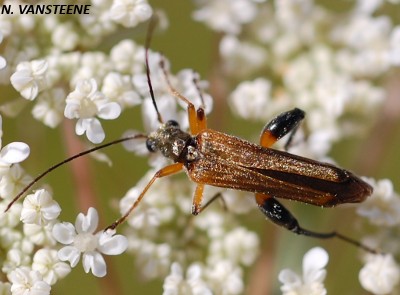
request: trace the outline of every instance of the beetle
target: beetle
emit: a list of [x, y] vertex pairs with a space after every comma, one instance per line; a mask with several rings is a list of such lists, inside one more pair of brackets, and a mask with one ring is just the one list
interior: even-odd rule
[[209, 128], [203, 105], [196, 109], [194, 104], [176, 90], [171, 84], [163, 60], [161, 60], [160, 65], [171, 94], [182, 101], [187, 105], [190, 133], [182, 130], [175, 120], [164, 122], [157, 106], [151, 82], [148, 55], [151, 31], [155, 25], [150, 25], [146, 42], [145, 59], [147, 80], [151, 97], [160, 125], [158, 129], [148, 134], [138, 134], [113, 141], [88, 150], [73, 156], [53, 166], [38, 176], [19, 193], [9, 204], [6, 211], [32, 186], [49, 172], [70, 161], [99, 149], [122, 142], [138, 138], [146, 138], [146, 148], [151, 152], [158, 152], [175, 162], [157, 171], [125, 214], [110, 225], [107, 229], [114, 229], [124, 221], [139, 204], [155, 180], [183, 171], [196, 183], [192, 204], [192, 214], [197, 216], [206, 206], [202, 207], [204, 186], [208, 185], [251, 192], [255, 194], [255, 200], [261, 212], [272, 222], [297, 234], [324, 239], [336, 237], [372, 253], [378, 253], [370, 248], [353, 239], [336, 232], [321, 233], [308, 230], [300, 226], [297, 220], [276, 198], [288, 199], [323, 207], [331, 207], [341, 204], [362, 202], [374, 192], [371, 186], [351, 172], [327, 163], [320, 162], [270, 148], [271, 146], [285, 135], [290, 134], [290, 139], [305, 116], [305, 112], [297, 108], [280, 114], [262, 129], [259, 145]]
[[129, 210], [109, 227], [113, 229], [123, 222], [138, 205], [156, 179], [168, 176], [184, 170], [190, 179], [196, 183], [192, 204], [192, 214], [197, 216], [202, 210], [203, 193], [205, 185], [254, 192], [256, 203], [263, 214], [271, 221], [297, 234], [323, 239], [337, 237], [373, 253], [377, 251], [336, 232], [318, 233], [302, 228], [292, 214], [279, 202], [277, 198], [289, 199], [324, 207], [332, 207], [339, 204], [363, 202], [373, 191], [371, 186], [351, 172], [327, 163], [320, 162], [270, 148], [275, 142], [284, 136], [296, 130], [300, 122], [304, 119], [305, 112], [297, 108], [279, 115], [264, 127], [260, 137], [260, 145], [208, 128], [204, 108], [200, 107], [196, 110], [193, 104], [176, 90], [170, 83], [165, 67], [161, 64], [165, 78], [172, 94], [186, 103], [190, 128], [190, 133], [181, 130], [179, 125], [174, 119], [163, 123], [160, 112], [158, 116], [161, 126], [146, 137], [146, 147], [151, 152], [158, 152], [175, 162], [156, 172]]

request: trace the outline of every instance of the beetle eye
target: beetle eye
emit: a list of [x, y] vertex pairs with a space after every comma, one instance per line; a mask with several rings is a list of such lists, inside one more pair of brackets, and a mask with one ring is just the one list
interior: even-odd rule
[[177, 121], [173, 120], [169, 120], [166, 122], [166, 126], [171, 127], [179, 127], [179, 123]]
[[146, 146], [149, 152], [155, 152], [157, 149], [156, 142], [152, 139], [147, 139], [146, 142]]

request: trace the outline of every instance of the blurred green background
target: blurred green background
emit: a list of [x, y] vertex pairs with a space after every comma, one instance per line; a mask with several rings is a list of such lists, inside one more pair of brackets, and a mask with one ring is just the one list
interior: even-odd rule
[[[326, 284], [329, 294], [367, 294], [358, 287], [358, 272], [361, 266], [357, 258], [357, 250], [337, 240], [323, 241], [301, 237], [277, 228], [264, 220], [262, 214], [253, 216], [243, 217], [243, 223], [258, 232], [262, 241], [262, 253], [258, 261], [246, 274], [248, 286], [248, 294], [256, 294], [254, 290], [255, 282], [261, 279], [269, 284], [270, 294], [280, 294], [277, 273], [284, 268], [293, 268], [300, 272], [303, 254], [313, 246], [321, 245], [329, 251], [330, 259]], [[160, 8], [166, 11], [170, 24], [166, 31], [156, 33], [153, 38], [152, 49], [163, 52], [171, 62], [173, 73], [185, 68], [194, 68], [205, 80], [212, 75], [216, 55], [218, 36], [200, 23], [192, 21], [191, 16], [194, 7], [192, 1], [174, 1], [156, 0], [149, 1], [153, 8]], [[392, 117], [385, 115], [365, 138], [358, 138], [335, 145], [331, 155], [342, 166], [355, 171], [359, 174], [378, 178], [389, 178], [395, 183], [395, 189], [399, 189], [400, 143], [400, 135], [399, 112], [395, 111]], [[147, 159], [136, 157], [119, 146], [115, 146], [103, 151], [113, 160], [113, 167], [89, 159], [93, 182], [93, 190], [102, 202], [97, 206], [103, 225], [107, 225], [119, 216], [116, 210], [110, 209], [147, 171]], [[135, 268], [133, 258], [127, 254], [107, 259], [108, 268], [113, 270], [113, 293], [108, 289], [104, 280], [84, 273], [80, 262], [67, 278], [57, 283], [53, 289], [52, 294], [152, 294], [162, 294], [162, 281], [143, 281]], [[36, 175], [66, 157], [64, 133], [60, 129], [52, 130], [35, 121], [30, 114], [31, 108], [29, 105], [16, 121], [3, 118], [4, 144], [13, 141], [24, 141], [31, 146], [31, 156], [22, 165], [30, 175]], [[336, 229], [344, 233], [358, 238], [353, 209], [344, 208], [330, 209], [323, 209], [300, 204], [286, 203], [292, 209], [304, 227], [322, 231]], [[63, 210], [59, 220], [73, 222], [80, 211], [74, 198], [75, 192], [70, 166], [66, 166], [49, 175], [40, 184], [49, 183], [53, 189], [54, 197], [60, 204]], [[263, 125], [236, 119], [231, 114], [225, 101], [218, 101], [218, 119], [211, 115], [209, 127], [252, 140], [256, 139]], [[120, 137], [123, 132], [128, 129], [142, 130], [140, 109], [126, 111], [119, 120], [108, 122], [103, 121], [108, 140]], [[124, 31], [119, 35], [111, 37], [98, 49], [106, 50], [131, 33], [135, 40], [145, 40], [146, 24], [133, 31]], [[397, 86], [399, 79], [399, 73], [392, 73], [391, 78]], [[8, 93], [8, 97], [18, 96], [14, 93]]]

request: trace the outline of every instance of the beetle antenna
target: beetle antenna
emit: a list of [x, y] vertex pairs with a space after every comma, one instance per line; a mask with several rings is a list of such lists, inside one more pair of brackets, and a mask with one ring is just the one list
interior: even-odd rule
[[37, 182], [52, 171], [65, 164], [75, 159], [85, 155], [93, 152], [107, 147], [113, 145], [130, 140], [141, 138], [147, 138], [147, 135], [143, 134], [136, 134], [134, 135], [118, 139], [95, 147], [85, 151], [81, 152], [70, 157], [50, 167], [50, 168], [43, 172], [30, 182], [7, 206], [4, 212], [6, 212], [12, 207], [14, 203], [18, 201], [22, 195], [23, 195]]
[[148, 59], [148, 54], [152, 36], [154, 29], [157, 24], [158, 20], [157, 16], [154, 14], [150, 20], [150, 22], [148, 28], [146, 40], [145, 45], [145, 57], [146, 73], [147, 81], [151, 98], [155, 109], [157, 113], [157, 118], [159, 122], [159, 123], [163, 123], [163, 121], [161, 115], [159, 111], [156, 103], [153, 89], [150, 77], [150, 69]]

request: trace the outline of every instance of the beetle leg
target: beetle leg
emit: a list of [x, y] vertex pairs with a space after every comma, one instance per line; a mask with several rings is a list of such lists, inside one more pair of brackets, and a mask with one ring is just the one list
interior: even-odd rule
[[[202, 206], [199, 209], [197, 213], [198, 214], [194, 214], [192, 209], [192, 215], [193, 214], [196, 215], [200, 214], [202, 212], [212, 203], [216, 200], [219, 199], [222, 201], [222, 205], [224, 210], [226, 211], [227, 210], [227, 206], [225, 201], [221, 192], [218, 192]], [[194, 203], [193, 206], [192, 208], [194, 207]]]
[[204, 184], [197, 184], [193, 198], [192, 203], [192, 213], [193, 215], [197, 215], [202, 211], [201, 206], [203, 198]]
[[143, 198], [148, 189], [149, 189], [156, 179], [174, 174], [182, 170], [183, 168], [183, 164], [181, 163], [175, 163], [164, 167], [157, 171], [148, 183], [135, 201], [124, 215], [118, 219], [116, 221], [106, 228], [106, 230], [110, 229], [114, 229], [120, 224], [124, 222], [131, 213], [139, 204]]
[[204, 130], [207, 129], [207, 119], [204, 108], [203, 107], [199, 107], [201, 108], [198, 108], [196, 113], [197, 115], [197, 131], [199, 132]]
[[371, 253], [377, 254], [377, 251], [366, 246], [355, 240], [354, 240], [335, 231], [326, 233], [321, 233], [308, 230], [301, 227], [295, 217], [278, 201], [274, 198], [262, 193], [255, 193], [256, 201], [261, 212], [270, 220], [276, 224], [283, 227], [297, 234], [322, 239], [328, 239], [336, 237], [344, 241], [354, 245], [363, 249]]
[[177, 98], [181, 100], [187, 104], [187, 110], [189, 119], [189, 123], [191, 134], [197, 134], [201, 131], [207, 128], [206, 119], [205, 113], [203, 107], [201, 107], [196, 111], [194, 104], [173, 87], [170, 81], [168, 73], [165, 67], [164, 59], [161, 59], [160, 64], [163, 74], [169, 88], [170, 93]]
[[192, 206], [192, 213], [193, 215], [197, 215], [202, 212], [212, 203], [219, 198], [223, 201], [223, 206], [225, 210], [226, 208], [226, 204], [222, 196], [221, 192], [216, 193], [211, 199], [207, 201], [207, 203], [202, 206], [203, 197], [204, 185], [205, 184], [197, 184], [193, 199]]
[[309, 236], [319, 238], [333, 238], [336, 234], [335, 232], [329, 233], [317, 233], [301, 228], [297, 220], [281, 203], [274, 198], [262, 193], [255, 193], [256, 201], [261, 211], [266, 217], [277, 225], [282, 226], [291, 231], [297, 234]]
[[268, 147], [272, 146], [275, 142], [290, 132], [292, 132], [285, 146], [285, 150], [287, 150], [298, 127], [300, 122], [304, 119], [305, 112], [297, 108], [287, 112], [285, 112], [279, 115], [265, 126], [262, 131], [260, 138], [260, 145], [264, 147]]

